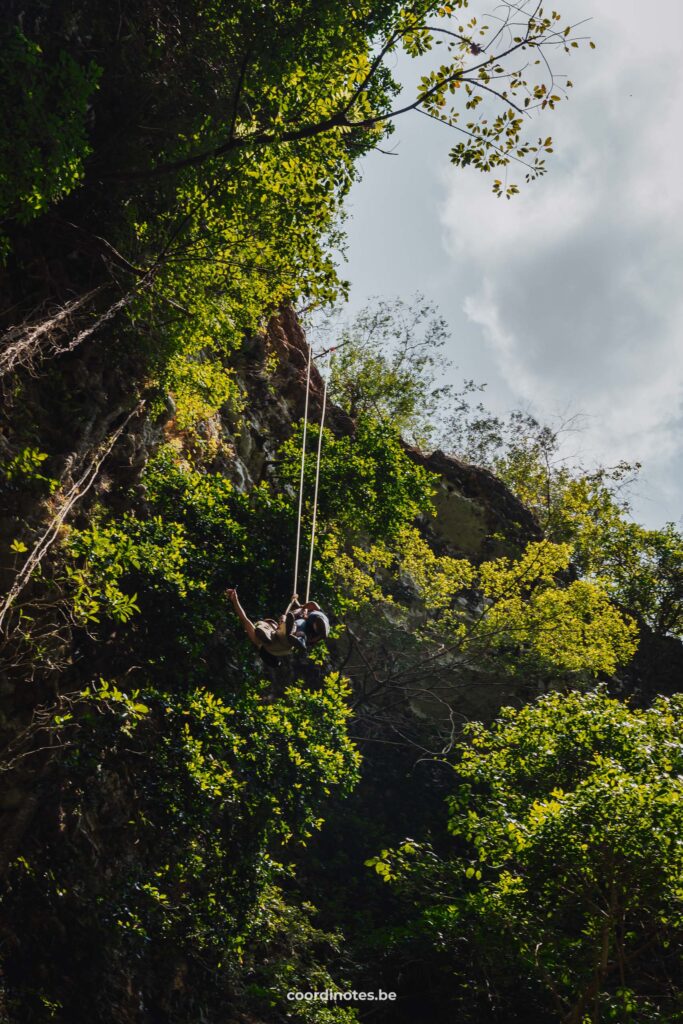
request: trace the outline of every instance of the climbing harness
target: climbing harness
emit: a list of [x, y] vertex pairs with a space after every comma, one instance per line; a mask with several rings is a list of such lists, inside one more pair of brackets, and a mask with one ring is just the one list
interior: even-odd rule
[[[298, 509], [296, 546], [294, 570], [293, 593], [298, 593], [297, 586], [298, 580], [301, 537], [306, 449], [312, 354], [313, 349], [309, 348], [304, 415]], [[317, 511], [322, 445], [323, 431], [326, 409], [327, 387], [327, 381], [324, 381], [323, 397], [317, 451], [312, 520], [305, 602], [309, 601], [314, 553], [317, 518]]]

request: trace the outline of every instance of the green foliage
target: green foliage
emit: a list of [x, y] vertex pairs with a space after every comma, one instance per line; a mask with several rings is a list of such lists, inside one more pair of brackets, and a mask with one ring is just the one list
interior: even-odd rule
[[[602, 672], [611, 673], [633, 655], [637, 644], [637, 631], [633, 621], [619, 612], [599, 583], [563, 582], [560, 576], [568, 569], [571, 552], [569, 545], [556, 545], [546, 541], [529, 544], [519, 559], [499, 558], [474, 566], [468, 560], [436, 555], [416, 531], [405, 531], [398, 552], [400, 570], [412, 579], [428, 614], [419, 632], [428, 643], [462, 652], [479, 663], [517, 674], [580, 673], [590, 677]], [[470, 601], [461, 601], [469, 593]]]
[[266, 1019], [278, 1011], [289, 1020], [300, 1021], [304, 1024], [353, 1024], [358, 1018], [356, 1010], [336, 1003], [294, 1001], [287, 998], [287, 993], [337, 991], [349, 987], [331, 976], [325, 960], [339, 957], [343, 947], [343, 936], [338, 933], [327, 933], [313, 923], [315, 908], [305, 901], [300, 908], [287, 903], [281, 891], [274, 887], [272, 893], [263, 897], [257, 926], [245, 954], [244, 980], [240, 1000]]
[[216, 357], [214, 346], [209, 342], [204, 348], [191, 355], [186, 352], [178, 353], [171, 358], [163, 378], [164, 387], [173, 395], [176, 409], [175, 422], [179, 431], [191, 431], [199, 424], [208, 420], [227, 404], [234, 411], [241, 408], [242, 403], [234, 373]]
[[628, 501], [620, 497], [618, 488], [622, 473], [620, 468], [615, 472], [598, 471], [555, 481], [553, 487], [551, 532], [555, 535], [569, 536], [574, 544], [575, 561], [580, 573], [587, 578], [601, 577], [614, 600], [638, 615], [658, 633], [683, 634], [683, 535], [672, 522], [659, 529], [648, 529], [632, 520]]
[[[284, 8], [266, 8], [249, 0], [224, 8], [206, 3], [189, 9], [178, 2], [142, 10], [133, 24], [144, 44], [116, 33], [116, 17], [84, 1], [80, 7], [94, 24], [94, 49], [99, 50], [104, 40], [116, 43], [106, 59], [104, 97], [118, 87], [124, 106], [136, 99], [134, 88], [141, 80], [153, 118], [142, 120], [109, 151], [115, 166], [107, 168], [107, 180], [141, 186], [188, 174], [202, 168], [205, 182], [214, 182], [236, 156], [288, 145], [296, 155], [298, 146], [323, 137], [329, 149], [345, 148], [352, 159], [378, 143], [399, 111], [419, 110], [454, 127], [463, 138], [451, 151], [452, 162], [487, 172], [520, 161], [532, 178], [545, 171], [539, 152], [552, 150], [551, 139], [525, 140], [522, 114], [555, 106], [571, 85], [561, 74], [549, 72], [549, 57], [579, 46], [579, 38], [556, 12], [545, 12], [526, 0], [518, 6], [506, 2], [492, 24], [468, 11], [469, 3], [422, 2], [406, 5], [390, 0], [362, 0], [350, 6], [301, 0]], [[389, 67], [399, 49], [429, 68], [412, 96], [395, 98], [398, 91]], [[132, 49], [140, 57], [137, 77], [129, 60]], [[430, 51], [440, 56], [440, 65], [427, 56]], [[316, 192], [312, 179], [304, 198]], [[316, 207], [303, 207], [309, 220]], [[348, 172], [337, 166], [338, 178]]]
[[456, 767], [457, 791], [450, 801], [449, 829], [457, 844], [446, 859], [410, 840], [394, 852], [385, 851], [369, 863], [386, 880], [396, 879], [418, 900], [421, 916], [413, 931], [443, 950], [460, 950], [461, 973], [452, 961], [451, 999], [460, 984], [476, 998], [485, 986], [494, 1002], [509, 1000], [539, 1021], [678, 1021], [683, 994], [672, 966], [683, 938], [683, 810], [681, 724], [683, 703], [679, 697], [658, 700], [649, 710], [635, 711], [600, 692], [547, 696], [521, 710], [506, 709], [490, 728], [475, 723], [466, 728]]
[[[359, 422], [354, 437], [336, 437], [328, 430], [324, 429], [323, 448], [319, 489], [319, 513], [325, 522], [334, 522], [340, 527], [347, 540], [361, 537], [390, 541], [404, 525], [412, 522], [419, 513], [431, 511], [432, 475], [416, 464], [405, 454], [395, 425], [364, 416]], [[298, 489], [301, 454], [301, 428], [297, 428], [281, 450], [282, 460], [280, 470], [283, 481]], [[306, 494], [313, 494], [315, 458], [306, 458]], [[318, 427], [311, 424], [309, 432], [311, 451], [316, 452]]]
[[0, 39], [0, 91], [3, 97], [0, 116], [0, 219], [16, 218], [21, 224], [33, 219], [75, 188], [84, 177], [83, 161], [91, 150], [86, 137], [86, 116], [89, 103], [101, 70], [92, 62], [81, 68], [66, 51], [61, 50], [47, 57], [40, 46], [25, 36], [21, 31], [6, 24]]
[[140, 565], [140, 557], [132, 538], [121, 530], [111, 527], [102, 527], [94, 523], [88, 530], [73, 532], [69, 538], [67, 551], [70, 558], [79, 561], [78, 566], [67, 562], [66, 571], [72, 593], [73, 610], [76, 620], [81, 623], [98, 623], [103, 614], [115, 622], [123, 623], [129, 620], [133, 613], [140, 610], [137, 604], [137, 595], [124, 593], [119, 586], [121, 579], [126, 570]]
[[[376, 542], [367, 560], [372, 578], [384, 577], [383, 592], [366, 587], [367, 599], [391, 599], [390, 577], [411, 583], [426, 612], [419, 630], [421, 638], [521, 674], [537, 670], [570, 673], [611, 673], [635, 653], [635, 625], [609, 602], [615, 588], [595, 570], [579, 581], [567, 579], [572, 548], [568, 543], [531, 544], [516, 560], [496, 559], [475, 568], [469, 561], [436, 554], [412, 524], [417, 513], [428, 507], [407, 509], [397, 530], [383, 518], [381, 531], [367, 518], [368, 509], [381, 508], [388, 500], [376, 487], [368, 488], [368, 469], [374, 461], [383, 480], [397, 473], [378, 460], [376, 439], [401, 427], [425, 434], [421, 417], [424, 409], [434, 416], [444, 392], [435, 385], [435, 347], [443, 343], [445, 324], [419, 297], [411, 307], [401, 302], [366, 307], [351, 327], [341, 333], [331, 372], [332, 394], [358, 422], [356, 441], [326, 439], [322, 478], [324, 496], [329, 492], [339, 507], [339, 493], [349, 494], [347, 507], [332, 513], [326, 508], [328, 522], [337, 519], [346, 538], [367, 535]], [[488, 416], [471, 423], [466, 396], [476, 389], [471, 381], [459, 395], [449, 395], [459, 401], [455, 424], [469, 444], [486, 452], [504, 450], [508, 465], [517, 467], [519, 484], [526, 483], [525, 501], [542, 477], [540, 446], [548, 444], [550, 432], [541, 430], [530, 452], [526, 437], [503, 437], [503, 423]], [[297, 486], [299, 437], [285, 447], [284, 479]], [[331, 538], [338, 568], [344, 556], [341, 545]], [[530, 422], [518, 415], [511, 420], [517, 432]], [[362, 552], [355, 550], [355, 565], [362, 564]], [[348, 578], [354, 574], [352, 565], [343, 566]], [[576, 530], [563, 540], [575, 540]], [[359, 463], [367, 450], [368, 460]]]
[[[470, 15], [468, 0], [425, 6], [429, 14], [438, 14], [446, 23], [441, 25], [421, 18], [409, 9], [403, 13], [402, 46], [415, 58], [440, 45], [443, 62], [421, 78], [419, 92], [421, 109], [430, 116], [461, 131], [465, 137], [450, 150], [451, 163], [460, 167], [473, 166], [484, 173], [508, 167], [512, 161], [527, 166], [526, 180], [530, 181], [545, 173], [545, 160], [541, 154], [553, 152], [552, 137], [527, 140], [524, 136], [525, 115], [534, 110], [554, 109], [573, 85], [566, 77], [534, 78], [537, 67], [542, 71], [546, 48], [567, 52], [580, 45], [570, 24], [563, 24], [561, 15], [532, 3], [503, 4], [495, 17]], [[494, 193], [509, 198], [520, 191], [518, 185], [495, 179]], [[486, 104], [491, 95], [500, 102], [500, 108]]]
[[[120, 227], [128, 247], [153, 267], [153, 285], [137, 298], [134, 315], [148, 326], [147, 344], [156, 358], [155, 375], [176, 401], [180, 429], [191, 429], [227, 402], [239, 405], [235, 379], [225, 360], [283, 304], [300, 300], [315, 304], [330, 302], [342, 289], [332, 252], [339, 247], [343, 200], [356, 177], [355, 162], [382, 134], [381, 128], [361, 129], [351, 139], [344, 129], [328, 125], [330, 112], [365, 66], [374, 36], [395, 5], [387, 3], [344, 6], [306, 2], [273, 9], [248, 1], [226, 8], [203, 5], [191, 11], [181, 3], [157, 12], [158, 49], [165, 54], [163, 89], [158, 85], [154, 58], [150, 67], [156, 119], [151, 129], [134, 131], [108, 171], [114, 189], [126, 192], [128, 222]], [[380, 70], [365, 94], [369, 110], [384, 111], [393, 88], [388, 73]], [[127, 62], [124, 74], [116, 59], [125, 59], [125, 45], [108, 68], [110, 87], [131, 88]], [[292, 133], [292, 124], [320, 124], [320, 131]]]
[[629, 501], [623, 492], [641, 467], [622, 463], [611, 469], [600, 468], [590, 471], [570, 464], [562, 455], [562, 430], [554, 430], [521, 413], [513, 413], [507, 421], [488, 415], [480, 405], [474, 418], [463, 415], [464, 409], [451, 421], [449, 434], [459, 453], [480, 464], [487, 465], [512, 488], [519, 498], [534, 512], [548, 537], [555, 542], [573, 544], [573, 564], [581, 576], [589, 580], [598, 578], [614, 601], [639, 616], [657, 632], [679, 635], [683, 629], [683, 537], [673, 522], [657, 530], [647, 529], [632, 520]]
[[[132, 736], [137, 726], [150, 711], [150, 707], [140, 700], [140, 690], [134, 690], [129, 693], [120, 690], [116, 684], [101, 678], [96, 685], [89, 686], [78, 695], [83, 702], [89, 702], [100, 713], [111, 715], [115, 717], [118, 723], [118, 727], [123, 735]], [[55, 715], [55, 724], [61, 729], [65, 724], [76, 721], [76, 714], [71, 710], [66, 715]]]
[[[151, 460], [144, 477], [146, 514], [128, 512], [118, 519], [99, 516], [84, 530], [72, 530], [67, 541], [67, 577], [76, 619], [92, 626], [103, 620], [126, 623], [136, 611], [143, 611], [141, 621], [134, 616], [130, 627], [148, 629], [149, 654], [156, 659], [164, 650], [164, 672], [193, 674], [209, 639], [225, 630], [225, 620], [234, 621], [222, 594], [228, 585], [245, 583], [247, 604], [261, 615], [278, 613], [288, 600], [291, 588], [297, 508], [296, 494], [261, 484], [248, 493], [238, 492], [226, 477], [191, 466], [167, 445]], [[332, 613], [342, 613], [382, 595], [377, 575], [393, 561], [392, 543], [418, 513], [430, 509], [431, 476], [407, 458], [393, 429], [367, 419], [360, 425], [357, 438], [336, 438], [326, 431], [319, 504], [319, 541], [314, 569], [315, 592], [319, 601]], [[282, 486], [298, 487], [299, 461], [297, 434], [282, 447]], [[165, 622], [171, 614], [177, 626], [171, 637]], [[304, 534], [310, 526], [310, 509], [306, 511]], [[310, 444], [315, 451], [315, 430]]]
[[[28, 971], [39, 948], [43, 948], [48, 965], [38, 981], [20, 996], [24, 1020], [44, 1020], [31, 1007], [34, 998], [48, 983], [52, 999], [57, 992], [67, 1018], [105, 1021], [117, 982], [103, 966], [124, 959], [135, 982], [153, 1003], [157, 981], [148, 979], [158, 952], [182, 964], [197, 992], [193, 1006], [224, 1013], [227, 1000], [234, 1003], [236, 982], [244, 991], [243, 969], [250, 964], [252, 939], [275, 950], [284, 921], [298, 917], [280, 891], [292, 869], [279, 860], [286, 845], [304, 845], [320, 826], [322, 805], [333, 789], [348, 790], [357, 779], [359, 757], [346, 732], [348, 687], [334, 674], [315, 691], [290, 688], [277, 700], [265, 700], [263, 684], [227, 701], [208, 690], [193, 688], [176, 697], [153, 691], [127, 694], [108, 681], [89, 689], [60, 722], [62, 741], [72, 748], [60, 780], [64, 811], [47, 870], [31, 868], [34, 852], [16, 864], [4, 909], [18, 915], [41, 909], [26, 943], [11, 965], [14, 978], [21, 962]], [[308, 925], [309, 907], [297, 913], [310, 935], [301, 934], [289, 973], [279, 960], [262, 976], [271, 1002], [287, 1008], [286, 992], [295, 980], [307, 988], [323, 977], [333, 984], [308, 948], [328, 938]], [[94, 964], [75, 988], [64, 982], [63, 959], [68, 954], [53, 928], [55, 916], [92, 945]], [[101, 872], [93, 869], [90, 821], [107, 809], [107, 851]], [[136, 782], [124, 801], [118, 795], [133, 769]], [[349, 1020], [348, 1015], [322, 1015], [301, 1020]], [[103, 787], [92, 789], [93, 775], [108, 780]], [[99, 1002], [93, 998], [97, 976], [102, 986]], [[116, 856], [131, 845], [136, 855]], [[131, 745], [138, 755], [130, 766]]]
[[0, 467], [0, 471], [6, 480], [6, 485], [15, 490], [27, 487], [52, 494], [58, 486], [58, 481], [51, 477], [47, 476], [41, 472], [44, 463], [48, 458], [48, 454], [32, 446], [22, 448], [4, 465]]
[[[203, 173], [179, 188], [168, 213], [135, 226], [139, 244], [146, 249], [162, 249], [181, 222], [184, 235], [156, 272], [154, 289], [137, 300], [136, 313], [149, 321], [158, 346], [160, 382], [177, 400], [179, 428], [186, 429], [216, 412], [226, 401], [238, 409], [240, 402], [233, 371], [226, 365], [226, 358], [282, 304], [302, 299], [318, 303], [332, 300], [340, 284], [329, 249], [333, 246], [341, 200], [354, 177], [346, 148], [317, 142], [285, 155], [272, 150], [239, 156], [207, 186]], [[190, 315], [168, 318], [168, 302], [179, 304]]]
[[483, 563], [479, 573], [479, 587], [490, 607], [482, 617], [481, 625], [473, 630], [473, 646], [490, 644], [495, 649], [500, 647], [509, 660], [513, 671], [523, 670], [526, 650], [546, 665], [569, 672], [586, 671], [594, 675], [600, 672], [613, 673], [618, 665], [629, 662], [637, 646], [636, 624], [618, 611], [599, 582], [574, 581], [564, 586], [557, 583], [558, 574], [569, 567], [571, 548], [567, 545], [556, 545], [545, 541], [528, 545], [522, 557], [515, 561], [503, 558]]
[[[514, 566], [498, 561], [483, 566], [479, 580], [466, 562], [439, 558], [416, 536], [404, 531], [399, 562], [418, 587], [425, 605], [437, 618], [427, 624], [425, 634], [441, 638], [448, 622], [464, 646], [486, 658], [490, 652], [504, 656], [514, 672], [529, 669], [529, 656], [563, 671], [613, 672], [618, 664], [625, 664], [634, 650], [634, 625], [611, 605], [609, 598], [654, 622], [653, 609], [661, 609], [657, 622], [675, 622], [680, 609], [680, 548], [673, 526], [661, 531], [647, 531], [626, 519], [627, 507], [609, 485], [618, 485], [629, 467], [621, 466], [612, 474], [576, 475], [562, 464], [551, 466], [558, 447], [558, 435], [519, 412], [507, 422], [488, 415], [480, 404], [474, 418], [467, 397], [476, 387], [470, 382], [459, 395], [448, 395], [457, 401], [448, 436], [460, 454], [489, 465], [539, 517], [554, 545], [532, 546]], [[390, 306], [380, 303], [363, 311], [354, 325], [341, 333], [331, 372], [332, 394], [350, 414], [425, 434], [420, 417], [424, 407], [435, 416], [443, 393], [434, 385], [432, 341], [443, 341], [444, 324], [438, 318], [429, 322], [427, 348], [418, 330], [433, 308], [399, 303]], [[474, 629], [469, 615], [446, 612], [455, 594], [474, 586], [484, 598], [484, 611]], [[569, 568], [569, 557], [583, 579], [557, 587], [555, 577]], [[419, 353], [411, 365], [410, 352]]]
[[193, 691], [173, 704], [164, 699], [168, 731], [164, 740], [170, 772], [180, 771], [196, 796], [196, 813], [209, 822], [213, 814], [204, 802], [217, 801], [222, 808], [242, 807], [240, 813], [262, 823], [263, 835], [259, 841], [304, 842], [322, 822], [317, 813], [322, 800], [334, 786], [351, 786], [356, 776], [359, 758], [346, 734], [345, 723], [349, 713], [345, 700], [349, 691], [336, 674], [328, 677], [320, 691], [305, 691], [296, 686], [286, 691], [280, 700], [265, 703], [257, 688], [229, 705], [207, 690]]
[[[126, 623], [135, 612], [130, 628], [144, 630], [146, 654], [168, 687], [175, 678], [179, 684], [189, 676], [202, 678], [205, 668], [199, 660], [209, 639], [223, 623], [228, 612], [224, 602], [215, 600], [233, 578], [239, 580], [248, 569], [250, 553], [246, 526], [255, 527], [259, 517], [275, 511], [262, 488], [250, 500], [238, 494], [223, 475], [208, 475], [177, 465], [172, 449], [162, 449], [146, 473], [149, 514], [145, 517], [130, 511], [118, 519], [95, 519], [87, 529], [70, 531], [66, 546], [68, 558], [66, 573], [75, 615], [84, 624]], [[254, 577], [268, 594], [268, 563]], [[176, 627], [170, 635], [166, 626], [168, 616], [172, 616]], [[263, 592], [255, 585], [256, 594], [263, 597]]]
[[[49, 208], [81, 183], [84, 192], [75, 225], [58, 217], [58, 228], [72, 239], [75, 230], [84, 251], [115, 257], [115, 265], [133, 275], [132, 334], [141, 326], [145, 345], [132, 344], [150, 378], [175, 397], [180, 429], [192, 430], [226, 403], [239, 404], [235, 380], [224, 360], [285, 301], [324, 306], [346, 289], [336, 270], [344, 199], [357, 175], [357, 160], [392, 130], [393, 117], [409, 108], [446, 121], [464, 136], [450, 154], [454, 163], [487, 171], [526, 159], [538, 147], [522, 141], [522, 122], [515, 110], [524, 95], [524, 110], [554, 106], [559, 98], [547, 90], [562, 79], [554, 75], [544, 84], [548, 50], [568, 51], [577, 41], [554, 12], [547, 18], [529, 3], [504, 5], [503, 23], [494, 29], [469, 16], [466, 4], [423, 3], [405, 6], [394, 0], [365, 0], [349, 5], [304, 0], [275, 10], [249, 0], [227, 6], [153, 3], [127, 15], [125, 32], [116, 11], [91, 0], [83, 0], [43, 18], [41, 4], [29, 4], [17, 25], [8, 28], [2, 69], [6, 83], [7, 192], [0, 211], [17, 224]], [[433, 48], [442, 48], [442, 66], [430, 69], [407, 106], [389, 68], [398, 49], [420, 60]], [[408, 404], [419, 402], [419, 384], [401, 366], [376, 367], [395, 391], [414, 390]], [[460, 124], [485, 98], [497, 113]], [[515, 38], [517, 18], [529, 14], [522, 37]], [[530, 177], [543, 173], [543, 163], [535, 159]]]
[[442, 403], [453, 392], [451, 386], [439, 384], [448, 361], [444, 359], [443, 351], [448, 335], [447, 325], [433, 305], [417, 294], [410, 305], [399, 298], [393, 302], [379, 301], [362, 309], [352, 322], [336, 326], [333, 319], [316, 327], [316, 334], [323, 339], [334, 337], [335, 348], [330, 367], [329, 397], [353, 418], [365, 415], [390, 422], [405, 439], [424, 447], [435, 432], [435, 420]]
[[[425, 657], [434, 643], [514, 674], [559, 672], [591, 676], [612, 672], [631, 658], [636, 646], [636, 626], [614, 606], [600, 580], [561, 581], [571, 557], [570, 545], [531, 543], [518, 559], [498, 558], [476, 567], [466, 559], [436, 554], [414, 525], [417, 513], [430, 513], [431, 476], [408, 458], [389, 425], [363, 417], [355, 438], [326, 435], [320, 478], [318, 544], [314, 574], [316, 596], [330, 612], [344, 616], [370, 602], [405, 608], [400, 581], [407, 582], [425, 611], [422, 623], [405, 625], [425, 646]], [[300, 452], [297, 433], [282, 446], [281, 479], [292, 491], [278, 494], [265, 484], [240, 494], [223, 475], [200, 472], [181, 462], [170, 447], [161, 450], [145, 474], [148, 516], [127, 513], [119, 522], [99, 523], [70, 535], [68, 572], [75, 615], [85, 623], [96, 624], [102, 616], [123, 624], [142, 608], [142, 628], [152, 629], [151, 647], [173, 673], [191, 672], [208, 639], [223, 631], [227, 608], [221, 596], [228, 583], [248, 582], [247, 600], [255, 615], [272, 614], [286, 603], [293, 559]], [[309, 459], [308, 495], [313, 491], [314, 459]], [[171, 613], [177, 626], [171, 638], [164, 624]]]

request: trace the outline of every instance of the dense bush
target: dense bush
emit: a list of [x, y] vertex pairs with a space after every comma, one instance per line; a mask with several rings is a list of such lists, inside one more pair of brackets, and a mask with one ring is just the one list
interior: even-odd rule
[[549, 695], [520, 710], [505, 709], [491, 726], [468, 725], [455, 766], [454, 793], [449, 802], [450, 851], [444, 854], [408, 841], [395, 851], [386, 851], [367, 862], [380, 876], [399, 885], [412, 903], [413, 929], [393, 939], [394, 947], [405, 943], [403, 956], [427, 943], [434, 950], [445, 1005], [457, 1007], [458, 1019], [478, 1021], [482, 1019], [587, 1022], [678, 1021], [683, 1007], [683, 996], [675, 967], [683, 938], [683, 877], [682, 699], [660, 699], [648, 710], [636, 711], [598, 691]]

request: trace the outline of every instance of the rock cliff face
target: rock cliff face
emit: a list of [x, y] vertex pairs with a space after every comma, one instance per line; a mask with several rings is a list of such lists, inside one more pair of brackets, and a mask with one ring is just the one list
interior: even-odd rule
[[[291, 432], [292, 424], [303, 416], [304, 411], [308, 345], [304, 332], [293, 311], [287, 308], [269, 323], [266, 331], [246, 344], [240, 363], [240, 378], [247, 395], [247, 412], [238, 439], [230, 432], [236, 425], [221, 419], [222, 428], [233, 443], [236, 458], [225, 468], [236, 480], [246, 485], [268, 477], [272, 471], [274, 450]], [[428, 454], [406, 445], [409, 457], [440, 478], [435, 497], [437, 516], [429, 533], [431, 542], [441, 551], [477, 559], [497, 552], [502, 537], [518, 545], [540, 539], [541, 532], [534, 518], [502, 482], [487, 470], [464, 463], [439, 451]], [[328, 402], [325, 425], [337, 435], [354, 435], [354, 422], [338, 407]], [[319, 420], [322, 404], [323, 380], [314, 363], [311, 372], [309, 416], [312, 423]], [[266, 362], [271, 352], [277, 356], [277, 367], [274, 373], [266, 371]]]
[[[290, 308], [271, 320], [264, 332], [246, 341], [236, 364], [244, 399], [244, 412], [237, 416], [224, 411], [206, 426], [207, 436], [221, 440], [224, 453], [216, 466], [240, 488], [247, 490], [260, 481], [277, 478], [276, 451], [304, 414], [309, 347], [303, 328]], [[500, 480], [485, 469], [469, 465], [438, 450], [428, 455], [406, 444], [405, 449], [411, 459], [438, 477], [435, 498], [436, 516], [421, 523], [422, 531], [435, 552], [476, 561], [521, 549], [527, 543], [541, 538], [541, 531], [533, 516]], [[450, 704], [457, 705], [460, 718], [492, 717], [503, 703], [518, 703], [532, 695], [523, 680], [514, 684], [483, 672], [456, 657], [442, 660], [430, 675], [437, 694], [411, 695], [413, 687], [405, 689], [405, 706], [428, 733], [430, 721], [440, 728], [451, 718]], [[364, 615], [362, 621], [351, 619], [346, 637], [332, 646], [333, 661], [344, 665], [353, 682], [363, 688], [368, 671], [388, 679], [386, 668], [403, 633], [421, 625], [423, 613], [418, 599], [399, 623], [389, 606]], [[325, 423], [336, 436], [353, 435], [356, 426], [343, 410], [328, 401]], [[323, 379], [313, 362], [309, 400], [309, 421], [318, 423], [322, 407]], [[280, 687], [294, 680], [294, 667], [286, 662], [274, 674]], [[310, 682], [317, 680], [318, 668], [298, 665], [295, 671]], [[163, 427], [167, 438], [175, 437], [172, 416]], [[146, 443], [141, 434], [129, 442], [132, 450]], [[395, 685], [385, 684], [392, 703], [397, 699]]]
[[[276, 455], [279, 444], [291, 434], [293, 425], [303, 416], [309, 351], [305, 333], [291, 308], [271, 320], [264, 332], [246, 341], [236, 365], [245, 400], [245, 414], [237, 417], [224, 412], [206, 429], [223, 440], [231, 454], [223, 459], [222, 470], [240, 489], [277, 476]], [[542, 539], [542, 531], [531, 513], [500, 480], [486, 469], [467, 464], [438, 450], [428, 454], [406, 445], [408, 457], [438, 477], [435, 499], [436, 517], [422, 522], [422, 530], [435, 552], [475, 561], [521, 550], [527, 543]], [[437, 699], [430, 693], [410, 699], [409, 706], [418, 718], [443, 724], [455, 706], [461, 719], [491, 718], [504, 703], [520, 704], [536, 695], [533, 681], [492, 676], [457, 657], [440, 662], [438, 673], [440, 690]], [[683, 678], [683, 646], [676, 639], [660, 640], [644, 628], [641, 648], [632, 664], [610, 683], [615, 692], [646, 703], [656, 692], [675, 692]], [[363, 675], [370, 661], [376, 670], [388, 661], [393, 612], [385, 607], [380, 616], [350, 623], [350, 638], [340, 642], [334, 652], [339, 662]], [[337, 435], [354, 435], [355, 424], [341, 409], [328, 402], [325, 425]], [[324, 381], [313, 362], [309, 406], [310, 422], [320, 420]], [[401, 627], [421, 625], [421, 612], [418, 600]], [[363, 659], [349, 653], [363, 636]], [[292, 669], [285, 665], [280, 672], [281, 683], [290, 680]], [[166, 424], [166, 432], [173, 434], [173, 421]]]
[[[309, 347], [302, 327], [292, 309], [286, 308], [269, 322], [265, 330], [248, 339], [232, 361], [243, 396], [243, 409], [238, 414], [225, 409], [202, 427], [207, 438], [220, 441], [214, 467], [245, 492], [259, 482], [277, 478], [277, 449], [303, 415]], [[543, 536], [533, 516], [500, 480], [485, 469], [467, 464], [438, 450], [428, 454], [406, 445], [408, 457], [438, 477], [435, 499], [436, 517], [422, 522], [422, 531], [435, 551], [476, 561], [520, 549]], [[127, 379], [115, 369], [104, 373], [101, 360], [86, 346], [73, 356], [61, 357], [55, 381], [40, 375], [26, 390], [24, 408], [8, 413], [34, 419], [45, 426], [53, 454], [49, 465], [50, 473], [68, 487], [82, 469], [84, 454], [103, 442], [132, 413]], [[175, 423], [173, 400], [169, 397], [162, 415], [151, 416], [145, 407], [133, 413], [94, 480], [91, 492], [83, 507], [114, 490], [135, 487], [149, 457], [164, 439], [182, 448], [185, 439]], [[679, 686], [683, 665], [682, 646], [677, 640], [661, 641], [644, 630], [641, 650], [631, 666], [613, 682], [620, 693], [632, 693], [644, 700], [657, 691], [671, 692]], [[530, 695], [522, 679], [511, 688], [509, 681], [488, 678], [455, 659], [446, 671], [459, 707], [464, 717], [490, 717], [503, 702], [525, 699]], [[21, 724], [26, 725], [35, 706], [60, 687], [60, 674], [72, 658], [67, 649], [53, 673], [18, 692], [11, 676], [0, 676], [0, 729], [7, 741]], [[8, 507], [0, 511], [0, 536], [4, 544], [21, 535], [22, 521], [33, 527], [46, 515], [45, 503], [16, 508], [9, 493]], [[328, 402], [325, 425], [338, 436], [354, 434], [355, 424], [341, 409]], [[312, 423], [320, 419], [324, 381], [313, 362], [308, 412]], [[367, 621], [355, 625], [365, 633], [381, 661], [387, 639]], [[49, 417], [68, 391], [74, 415], [67, 420]], [[438, 712], [431, 702], [422, 700], [412, 705], [418, 714]], [[420, 622], [419, 602], [412, 611], [415, 624]], [[5, 583], [11, 579], [10, 565], [3, 566]], [[391, 627], [389, 610], [385, 610], [383, 621]], [[341, 660], [347, 659], [348, 650], [337, 651]], [[82, 509], [76, 507], [73, 514], [77, 522]]]

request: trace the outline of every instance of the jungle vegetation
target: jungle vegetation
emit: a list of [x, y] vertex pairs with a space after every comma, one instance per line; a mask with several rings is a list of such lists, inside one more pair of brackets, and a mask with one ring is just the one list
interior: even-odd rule
[[[565, 101], [564, 60], [588, 39], [562, 14], [525, 0], [488, 10], [477, 1], [297, 0], [283, 4], [10, 0], [0, 28], [0, 387], [0, 543], [2, 679], [0, 685], [0, 1021], [17, 1024], [405, 1021], [681, 1021], [681, 702], [676, 695], [627, 688], [642, 637], [673, 644], [681, 628], [681, 538], [673, 525], [648, 531], [632, 521], [621, 485], [631, 467], [586, 470], [559, 462], [558, 433], [518, 413], [505, 422], [476, 405], [474, 383], [455, 393], [440, 385], [434, 370], [448, 328], [427, 301], [382, 302], [339, 331], [329, 394], [352, 429], [324, 428], [314, 588], [335, 625], [328, 648], [278, 674], [267, 673], [231, 615], [225, 589], [237, 585], [255, 610], [283, 608], [290, 592], [302, 423], [290, 411], [264, 443], [270, 472], [242, 482], [231, 472], [241, 440], [261, 429], [254, 394], [275, 409], [282, 370], [266, 329], [281, 310], [328, 311], [347, 291], [338, 271], [345, 201], [364, 154], [382, 145], [398, 116], [429, 116], [449, 127], [453, 168], [484, 172], [497, 199], [509, 199], [543, 173], [553, 140], [535, 135], [533, 113]], [[518, 518], [466, 553], [435, 540], [439, 478], [421, 452], [438, 446], [492, 472], [517, 496]], [[458, 695], [479, 682], [517, 695], [517, 705], [470, 724], [458, 717]], [[391, 1004], [291, 1000], [289, 992], [380, 990], [398, 993]], [[406, 96], [390, 71], [399, 50], [423, 71], [416, 93]], [[446, 712], [429, 718], [414, 711], [425, 697]]]

